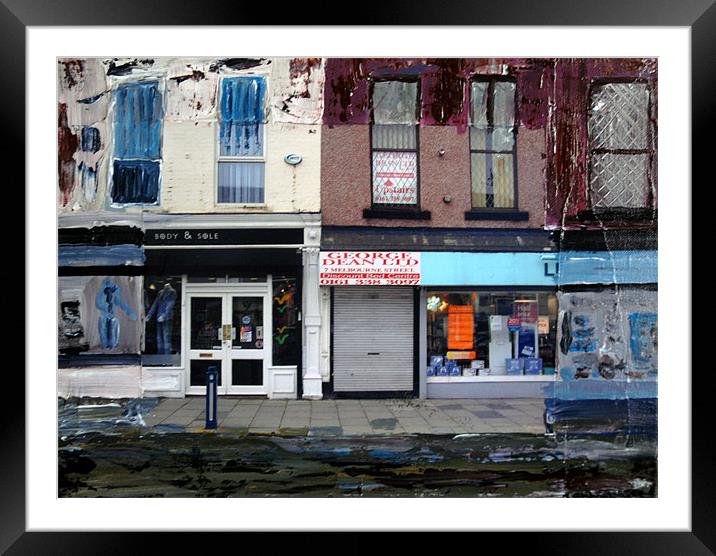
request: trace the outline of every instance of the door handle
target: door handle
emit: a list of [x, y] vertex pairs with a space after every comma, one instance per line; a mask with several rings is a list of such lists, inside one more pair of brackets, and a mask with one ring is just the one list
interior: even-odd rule
[[380, 352], [368, 352], [367, 355], [380, 355]]
[[223, 332], [223, 340], [226, 341], [230, 341], [233, 339], [232, 336], [232, 329], [233, 331], [231, 324], [224, 324], [222, 328]]

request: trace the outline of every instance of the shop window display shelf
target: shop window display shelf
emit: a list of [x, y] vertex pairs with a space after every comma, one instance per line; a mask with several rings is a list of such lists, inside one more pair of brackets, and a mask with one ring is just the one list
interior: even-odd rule
[[500, 375], [478, 376], [453, 376], [427, 377], [427, 383], [461, 383], [484, 382], [525, 382], [556, 381], [557, 374], [550, 374], [548, 375]]

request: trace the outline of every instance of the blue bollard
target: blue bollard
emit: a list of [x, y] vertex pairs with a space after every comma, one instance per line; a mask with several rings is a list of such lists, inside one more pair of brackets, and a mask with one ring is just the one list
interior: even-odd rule
[[216, 366], [209, 366], [206, 372], [206, 412], [205, 429], [217, 429], [217, 409], [218, 387], [218, 374]]

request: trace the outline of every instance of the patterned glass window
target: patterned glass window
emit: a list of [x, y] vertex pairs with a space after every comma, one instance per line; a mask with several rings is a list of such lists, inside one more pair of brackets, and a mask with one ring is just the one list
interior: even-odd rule
[[264, 188], [265, 167], [264, 150], [264, 126], [265, 78], [258, 76], [224, 78], [221, 83], [219, 140], [218, 181], [217, 203], [264, 203]]
[[590, 189], [592, 208], [637, 208], [649, 206], [651, 197], [651, 162], [653, 155], [653, 146], [651, 137], [650, 102], [650, 93], [647, 83], [607, 83], [594, 86], [591, 92], [589, 117], [590, 165]]
[[472, 81], [470, 101], [470, 131], [472, 208], [516, 208], [515, 186], [515, 153], [516, 149], [515, 130], [515, 96], [516, 86], [514, 82], [494, 79]]
[[372, 163], [372, 201], [374, 205], [391, 206], [409, 206], [416, 207], [418, 203], [418, 182], [417, 173], [418, 163], [417, 140], [417, 82], [395, 81], [379, 81], [372, 84], [372, 114], [373, 118], [371, 127]]

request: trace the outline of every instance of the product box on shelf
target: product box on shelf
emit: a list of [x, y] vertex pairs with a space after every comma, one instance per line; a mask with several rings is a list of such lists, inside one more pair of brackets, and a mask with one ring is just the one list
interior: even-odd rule
[[522, 375], [524, 367], [524, 359], [520, 358], [506, 358], [505, 361], [507, 375]]
[[542, 371], [542, 358], [525, 358], [524, 369], [525, 375], [540, 375]]

